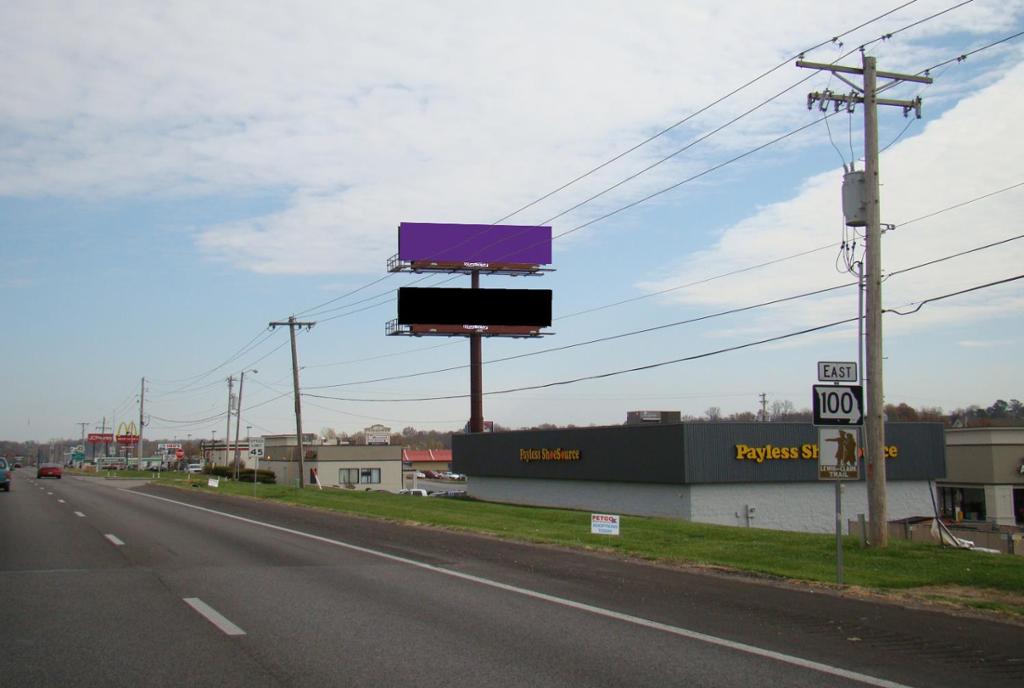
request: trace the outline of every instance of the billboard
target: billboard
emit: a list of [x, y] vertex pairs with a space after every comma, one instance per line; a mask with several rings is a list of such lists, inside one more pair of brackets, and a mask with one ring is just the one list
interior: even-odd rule
[[552, 262], [552, 230], [549, 226], [489, 225], [402, 222], [399, 227], [398, 260], [419, 264], [453, 265], [465, 268], [485, 268], [503, 265], [546, 265]]
[[552, 290], [512, 289], [422, 288], [403, 287], [398, 290], [398, 323], [405, 325], [426, 324], [449, 325], [514, 326], [548, 327], [551, 323], [552, 311]]

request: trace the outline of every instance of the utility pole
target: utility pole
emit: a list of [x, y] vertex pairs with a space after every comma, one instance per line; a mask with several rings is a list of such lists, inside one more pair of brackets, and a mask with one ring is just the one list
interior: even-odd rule
[[[81, 444], [83, 455], [84, 457], [85, 445], [85, 434], [86, 426], [90, 424], [89, 422], [79, 422], [75, 424], [81, 425]], [[84, 460], [83, 465], [84, 467]]]
[[294, 316], [290, 316], [287, 322], [272, 322], [268, 324], [272, 328], [283, 326], [289, 327], [290, 333], [293, 374], [294, 403], [296, 419], [296, 428], [299, 471], [299, 488], [304, 488], [305, 482], [304, 459], [304, 450], [302, 436], [301, 407], [298, 367], [295, 332], [296, 328], [305, 327], [309, 331], [316, 322], [297, 322]]
[[[921, 118], [921, 99], [899, 100], [879, 98], [878, 93], [905, 81], [929, 84], [933, 81], [930, 77], [877, 71], [875, 58], [867, 55], [862, 49], [862, 68], [797, 61], [797, 67], [828, 71], [853, 89], [849, 94], [839, 94], [827, 91], [808, 94], [808, 109], [817, 101], [823, 111], [833, 104], [836, 112], [843, 106], [852, 114], [855, 103], [864, 105], [865, 212], [866, 272], [866, 342], [867, 366], [865, 378], [866, 416], [866, 460], [871, 546], [883, 549], [888, 544], [886, 478], [883, 411], [884, 396], [882, 362], [881, 247], [877, 114], [877, 105], [901, 106], [905, 117], [911, 111]], [[844, 74], [862, 75], [862, 87], [847, 79]], [[890, 80], [881, 88], [877, 87], [877, 78]]]
[[236, 431], [235, 436], [236, 440], [234, 458], [234, 477], [237, 482], [239, 476], [240, 452], [239, 444], [240, 418], [242, 404], [242, 398], [244, 381], [244, 377], [246, 372], [258, 373], [258, 370], [253, 369], [250, 371], [243, 370], [240, 374], [238, 400], [237, 398], [236, 421]]
[[137, 452], [138, 464], [137, 468], [141, 471], [142, 467], [141, 463], [143, 456], [143, 438], [144, 416], [144, 404], [145, 382], [145, 378], [141, 377], [140, 398], [139, 422], [138, 433], [138, 447]]
[[761, 413], [761, 422], [768, 422], [767, 409], [767, 397], [765, 393], [761, 393], [760, 396], [761, 404], [762, 408]]
[[225, 466], [228, 462], [230, 439], [230, 424], [232, 408], [233, 394], [233, 385], [234, 379], [232, 375], [227, 378], [228, 386], [227, 426], [225, 436]]
[[[105, 457], [109, 457], [109, 442], [104, 442], [104, 448], [105, 446], [104, 455]], [[101, 434], [106, 434], [105, 432], [106, 428], [105, 417], [104, 415], [102, 422], [101, 429]], [[95, 458], [95, 451], [94, 456]]]

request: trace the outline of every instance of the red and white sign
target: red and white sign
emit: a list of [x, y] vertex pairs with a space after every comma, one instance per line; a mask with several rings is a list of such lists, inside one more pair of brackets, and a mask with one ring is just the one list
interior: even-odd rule
[[598, 514], [591, 514], [591, 534], [614, 535], [619, 535], [620, 515]]
[[139, 435], [137, 434], [129, 435], [131, 434], [124, 434], [120, 435], [116, 435], [116, 439], [119, 444], [124, 445], [133, 446], [137, 444], [139, 439]]
[[113, 433], [89, 433], [87, 436], [87, 442], [91, 444], [102, 443], [109, 443], [114, 441], [114, 437]]
[[183, 449], [176, 449], [175, 452], [175, 458], [180, 459], [184, 458], [185, 454], [185, 453]]

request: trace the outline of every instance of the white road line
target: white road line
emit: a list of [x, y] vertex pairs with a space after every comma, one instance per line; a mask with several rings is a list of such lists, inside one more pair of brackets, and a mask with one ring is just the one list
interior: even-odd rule
[[129, 494], [161, 501], [290, 534], [452, 577], [520, 595], [635, 625], [773, 660], [799, 667], [881, 688], [911, 688], [903, 684], [787, 654], [726, 639], [579, 602], [481, 577], [452, 570], [337, 540], [162, 497], [118, 488]]
[[66, 503], [64, 499], [58, 499], [58, 502], [61, 503]]
[[74, 513], [77, 517], [84, 518], [85, 516], [85, 514], [79, 511], [75, 511]]
[[246, 635], [245, 631], [233, 623], [199, 598], [183, 598], [183, 601], [214, 625], [225, 634], [229, 636], [235, 636]]
[[116, 546], [123, 546], [125, 543], [118, 538], [112, 534], [106, 534], [103, 536]]
[[53, 496], [53, 493], [51, 492], [47, 492], [48, 497], [49, 496]]

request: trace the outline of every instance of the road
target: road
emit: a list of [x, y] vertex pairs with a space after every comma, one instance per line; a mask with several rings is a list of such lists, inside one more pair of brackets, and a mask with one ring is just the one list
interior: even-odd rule
[[42, 481], [21, 470], [10, 493], [0, 494], [0, 642], [7, 651], [0, 662], [0, 684], [15, 686], [619, 686], [823, 686], [1019, 686], [1024, 684], [1024, 628], [717, 575], [702, 574], [581, 553], [131, 482], [69, 477]]

